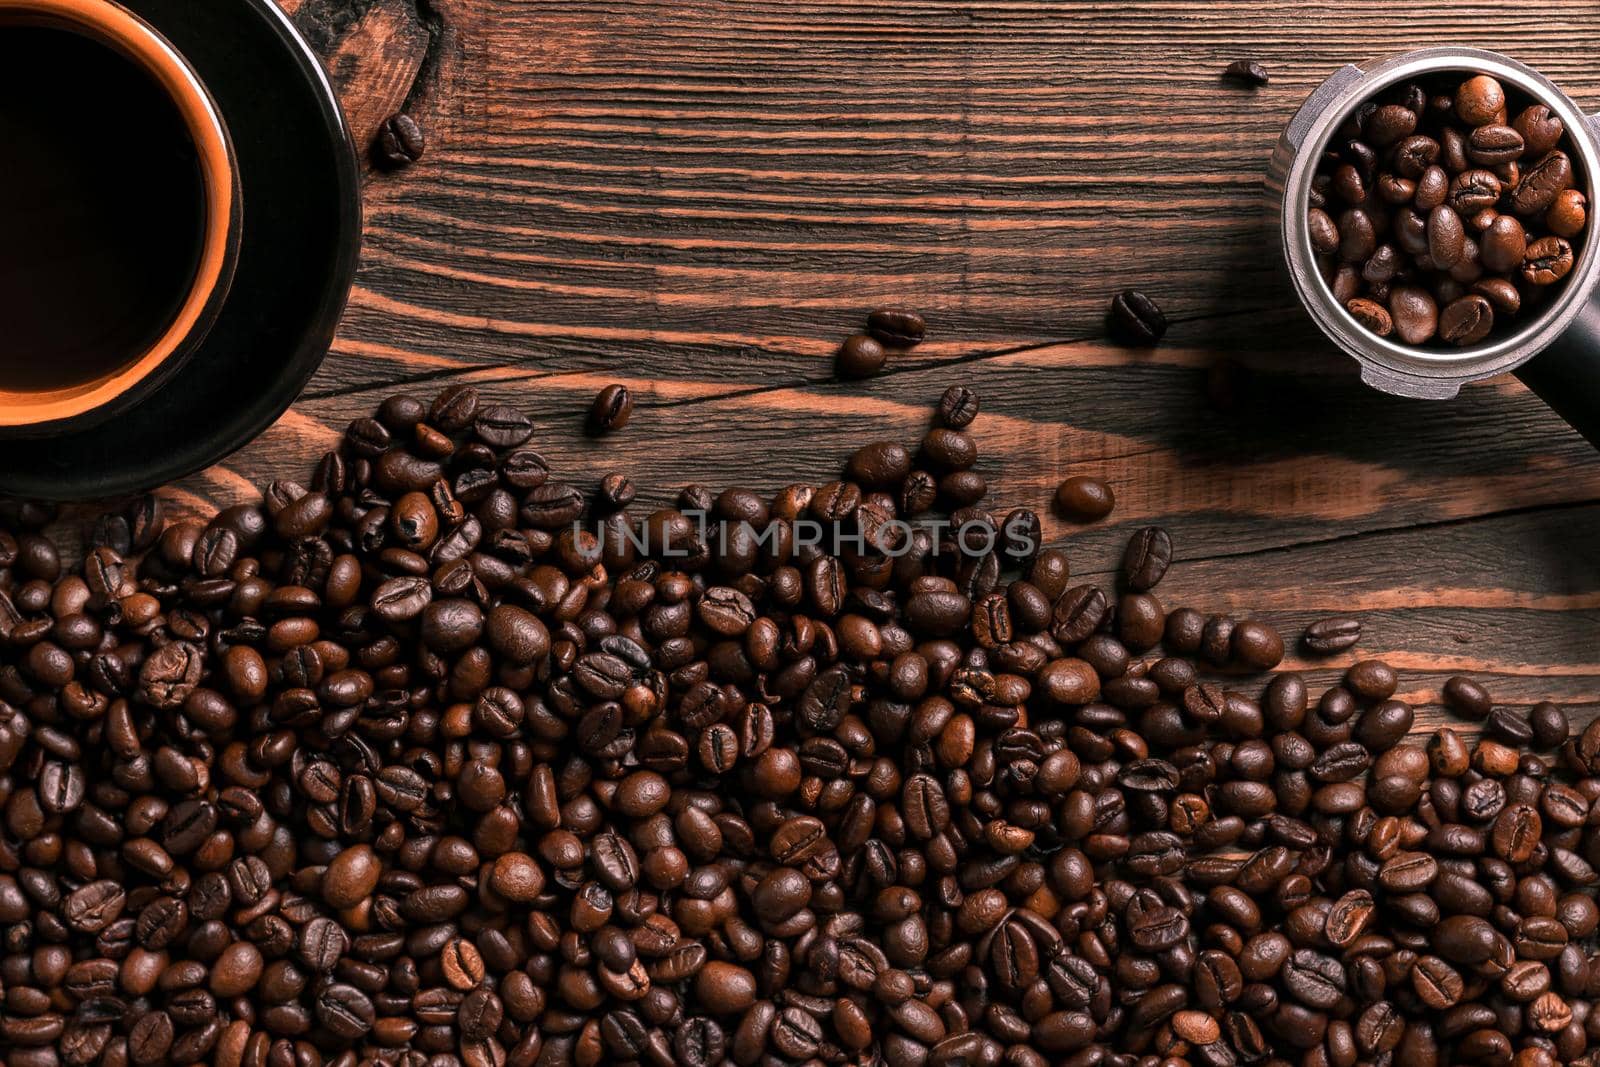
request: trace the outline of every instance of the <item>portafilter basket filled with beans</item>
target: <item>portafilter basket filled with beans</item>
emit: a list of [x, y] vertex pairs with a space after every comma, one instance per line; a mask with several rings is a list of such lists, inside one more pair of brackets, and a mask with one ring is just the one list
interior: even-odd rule
[[1600, 261], [1589, 233], [1587, 208], [1600, 163], [1600, 138], [1593, 120], [1544, 75], [1499, 53], [1469, 48], [1431, 48], [1340, 69], [1313, 92], [1293, 117], [1275, 149], [1268, 174], [1269, 205], [1291, 281], [1319, 328], [1358, 363], [1367, 384], [1398, 396], [1435, 399], [1454, 397], [1462, 384], [1513, 371], [1569, 423], [1600, 447]]

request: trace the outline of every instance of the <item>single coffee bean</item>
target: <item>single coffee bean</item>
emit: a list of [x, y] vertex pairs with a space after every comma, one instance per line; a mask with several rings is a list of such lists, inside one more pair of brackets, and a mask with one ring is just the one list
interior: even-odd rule
[[121, 915], [127, 899], [124, 888], [115, 881], [104, 879], [89, 883], [74, 891], [66, 898], [62, 915], [66, 923], [71, 929], [86, 933], [99, 933], [108, 927]]
[[1534, 156], [1542, 155], [1556, 148], [1565, 133], [1564, 123], [1544, 104], [1533, 104], [1520, 111], [1511, 124], [1523, 139], [1528, 153]]
[[[1385, 203], [1397, 206], [1409, 204], [1418, 194], [1419, 183], [1422, 179], [1413, 180], [1390, 173], [1382, 173], [1377, 177], [1376, 188], [1378, 194]], [[1430, 168], [1423, 173], [1425, 178], [1437, 169], [1442, 173], [1442, 168]], [[1335, 249], [1317, 249], [1330, 253]], [[1434, 179], [1430, 178], [1430, 185]]]
[[1487, 299], [1479, 295], [1475, 294], [1461, 297], [1447, 305], [1440, 314], [1438, 332], [1441, 339], [1450, 344], [1463, 346], [1477, 343], [1487, 337], [1493, 326], [1494, 320], [1493, 310]]
[[1545, 223], [1552, 233], [1560, 237], [1571, 239], [1579, 235], [1585, 227], [1587, 219], [1587, 202], [1583, 193], [1576, 189], [1567, 188], [1557, 193], [1545, 216]]
[[1347, 302], [1346, 307], [1352, 316], [1365, 328], [1380, 337], [1387, 336], [1394, 331], [1393, 321], [1389, 312], [1381, 305], [1370, 299], [1354, 298]]
[[376, 1017], [376, 1011], [369, 997], [353, 986], [336, 982], [325, 986], [317, 997], [315, 1010], [318, 1019], [334, 1037], [344, 1041], [353, 1041], [370, 1031]]
[[757, 988], [755, 977], [744, 967], [713, 960], [701, 967], [695, 978], [695, 994], [697, 1001], [708, 1010], [718, 1014], [728, 1014], [745, 1011], [754, 1003]]
[[[470, 1041], [483, 1041], [498, 1030], [504, 1018], [504, 1007], [500, 998], [491, 989], [477, 988], [468, 992], [463, 998], [457, 1012], [456, 1023], [463, 1036]], [[473, 1057], [467, 1056], [469, 1063]]]
[[129, 1032], [127, 1042], [129, 1060], [140, 1066], [157, 1064], [165, 1059], [174, 1039], [175, 1031], [170, 1015], [163, 1011], [147, 1011], [135, 1019]]
[[1448, 268], [1455, 265], [1464, 254], [1466, 237], [1464, 227], [1460, 217], [1450, 206], [1441, 204], [1433, 209], [1428, 216], [1428, 250], [1432, 261], [1438, 268]]
[[[1415, 180], [1444, 156], [1442, 161], [1447, 169], [1452, 171], [1463, 169], [1465, 164], [1464, 149], [1460, 162], [1462, 167], [1455, 166], [1456, 160], [1450, 158], [1441, 142], [1425, 135], [1415, 134], [1401, 140], [1393, 149], [1393, 157], [1396, 170], [1404, 177]], [[1447, 130], [1446, 134], [1454, 132]]]
[[941, 397], [938, 406], [939, 417], [946, 426], [953, 429], [963, 429], [973, 422], [979, 411], [979, 398], [974, 391], [964, 386], [954, 385], [948, 388]]
[[1447, 705], [1457, 714], [1465, 718], [1479, 720], [1486, 719], [1493, 705], [1492, 697], [1482, 686], [1470, 679], [1463, 676], [1454, 676], [1446, 680], [1443, 689], [1443, 696]]
[[1467, 217], [1493, 206], [1498, 202], [1503, 191], [1500, 179], [1492, 170], [1476, 168], [1459, 173], [1452, 179], [1448, 195], [1448, 203], [1460, 216]]
[[1224, 70], [1222, 75], [1225, 80], [1247, 87], [1254, 88], [1267, 85], [1270, 79], [1267, 69], [1259, 62], [1248, 60], [1237, 60], [1230, 63]]
[[[1340, 243], [1340, 236], [1337, 225], [1329, 214], [1321, 208], [1313, 207], [1308, 210], [1307, 226], [1313, 249], [1318, 253], [1324, 255], [1332, 255], [1338, 251]], [[1409, 200], [1412, 194], [1408, 191], [1404, 200]]]
[[1051, 632], [1057, 640], [1069, 645], [1082, 641], [1098, 629], [1106, 617], [1109, 606], [1104, 592], [1092, 585], [1081, 585], [1065, 591], [1056, 603], [1053, 614]]
[[1446, 202], [1450, 188], [1450, 179], [1444, 168], [1435, 165], [1426, 169], [1416, 181], [1411, 195], [1397, 202], [1412, 201], [1419, 211], [1428, 212]]
[[1362, 267], [1362, 277], [1370, 283], [1381, 284], [1390, 282], [1403, 268], [1401, 254], [1393, 245], [1381, 243]]
[[1570, 735], [1571, 723], [1565, 711], [1554, 703], [1544, 701], [1534, 705], [1529, 714], [1529, 720], [1533, 742], [1536, 747], [1546, 749], [1554, 748], [1565, 742]]
[[425, 139], [422, 129], [411, 115], [401, 112], [386, 119], [379, 128], [374, 144], [374, 159], [380, 166], [390, 169], [398, 169], [408, 166], [422, 157], [425, 147]]
[[444, 946], [440, 954], [441, 967], [444, 978], [453, 987], [459, 990], [470, 990], [483, 981], [486, 971], [481, 955], [473, 944], [461, 938], [454, 938]]
[[1480, 244], [1483, 265], [1489, 270], [1499, 272], [1509, 272], [1519, 268], [1523, 261], [1527, 243], [1524, 228], [1517, 219], [1509, 215], [1500, 215], [1486, 230]]
[[1438, 308], [1433, 296], [1426, 290], [1415, 286], [1406, 285], [1394, 287], [1389, 298], [1389, 310], [1397, 335], [1408, 344], [1423, 344], [1435, 335], [1438, 325]]
[[1564, 278], [1570, 272], [1574, 262], [1574, 254], [1571, 246], [1565, 239], [1554, 236], [1545, 236], [1527, 245], [1520, 275], [1523, 280], [1535, 286], [1548, 286]]
[[854, 334], [846, 339], [835, 354], [835, 368], [840, 377], [858, 379], [870, 377], [882, 369], [886, 361], [887, 354], [882, 343], [869, 334]]
[[[1334, 279], [1330, 284], [1335, 301], [1345, 304], [1361, 295], [1364, 281], [1357, 266], [1349, 263], [1340, 263], [1335, 269]], [[1425, 236], [1422, 241], [1425, 247]]]
[[1491, 124], [1474, 128], [1468, 138], [1468, 156], [1473, 162], [1483, 166], [1491, 166], [1517, 160], [1522, 156], [1525, 146], [1521, 135], [1510, 126]]
[[1347, 650], [1359, 642], [1362, 632], [1362, 625], [1359, 619], [1348, 616], [1336, 616], [1319, 620], [1307, 626], [1301, 637], [1301, 645], [1308, 652], [1318, 655], [1333, 655]]
[[1358, 207], [1352, 207], [1341, 214], [1338, 219], [1340, 238], [1339, 256], [1344, 260], [1353, 263], [1364, 262], [1375, 253], [1378, 243], [1377, 232], [1370, 214]]
[[492, 448], [501, 449], [515, 448], [529, 440], [534, 432], [534, 424], [527, 415], [510, 406], [496, 405], [480, 411], [474, 420], [473, 431], [475, 437]]
[[633, 410], [632, 395], [625, 385], [613, 384], [607, 386], [598, 393], [589, 410], [586, 426], [590, 435], [599, 436], [620, 430], [627, 425]]
[[1114, 339], [1131, 346], [1144, 347], [1155, 345], [1162, 339], [1168, 329], [1168, 320], [1152, 299], [1137, 290], [1127, 289], [1117, 294], [1112, 300], [1109, 316], [1109, 328]]
[[[1393, 236], [1400, 249], [1414, 257], [1427, 252], [1426, 214], [1410, 207], [1402, 207], [1394, 213], [1391, 223]], [[1351, 291], [1343, 295], [1344, 303], [1361, 295], [1360, 279], [1358, 274], [1352, 281]]]
[[331, 905], [338, 908], [354, 907], [367, 899], [377, 886], [382, 868], [380, 861], [370, 846], [359, 844], [343, 850], [332, 860], [321, 879], [322, 896]]
[[1573, 185], [1573, 171], [1569, 157], [1564, 152], [1557, 150], [1548, 153], [1535, 162], [1511, 192], [1510, 203], [1513, 211], [1524, 217], [1534, 216], [1548, 210], [1553, 204], [1560, 193]]
[[1147, 591], [1155, 587], [1165, 574], [1172, 561], [1172, 547], [1170, 535], [1161, 527], [1147, 527], [1136, 532], [1129, 542], [1123, 556], [1122, 567], [1124, 579], [1130, 588], [1137, 592]]
[[375, 614], [392, 622], [400, 622], [417, 618], [432, 601], [432, 586], [426, 579], [419, 577], [397, 577], [389, 580], [379, 585], [372, 594], [371, 605]]
[[260, 950], [251, 942], [237, 941], [227, 947], [212, 965], [209, 983], [211, 991], [219, 997], [239, 997], [255, 987], [263, 972], [264, 962]]
[[297, 955], [313, 972], [324, 973], [330, 972], [348, 949], [350, 944], [348, 935], [334, 920], [319, 916], [311, 920], [300, 932], [297, 944]]
[[1067, 478], [1058, 486], [1055, 496], [1056, 509], [1064, 516], [1078, 522], [1095, 522], [1109, 515], [1114, 507], [1115, 501], [1113, 492], [1109, 485], [1098, 479], [1081, 475]]
[[1415, 111], [1401, 104], [1385, 104], [1377, 109], [1367, 121], [1363, 134], [1364, 141], [1376, 148], [1385, 148], [1412, 134], [1417, 128], [1419, 117]]
[[1276, 630], [1256, 620], [1245, 620], [1234, 627], [1231, 637], [1232, 656], [1235, 661], [1252, 670], [1270, 670], [1281, 662], [1285, 649], [1283, 640]]
[[1469, 127], [1478, 127], [1493, 123], [1502, 113], [1507, 105], [1504, 89], [1495, 78], [1481, 74], [1470, 78], [1461, 84], [1455, 92], [1455, 105], [1457, 117]]
[[916, 312], [905, 308], [885, 308], [876, 310], [869, 314], [867, 322], [868, 333], [883, 345], [898, 348], [910, 348], [920, 343], [926, 336], [926, 325], [922, 316]]
[[1471, 291], [1486, 298], [1496, 312], [1505, 315], [1514, 315], [1521, 309], [1521, 294], [1514, 284], [1504, 278], [1486, 278], [1472, 284]]

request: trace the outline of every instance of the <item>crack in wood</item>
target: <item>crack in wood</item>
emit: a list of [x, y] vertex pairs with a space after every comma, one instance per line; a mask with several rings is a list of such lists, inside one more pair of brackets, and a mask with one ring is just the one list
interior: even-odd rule
[[[1435, 531], [1468, 526], [1480, 522], [1588, 508], [1600, 505], [1600, 497], [1581, 500], [1529, 505], [1442, 519], [1421, 521], [1408, 524], [1360, 529], [1319, 538], [1310, 538], [1235, 552], [1217, 552], [1191, 556], [1174, 556], [1173, 565], [1190, 565], [1225, 560], [1237, 560], [1288, 553], [1357, 541], [1379, 536]], [[1120, 567], [1075, 571], [1075, 576], [1084, 579], [1120, 574]]]
[[[319, 55], [330, 62], [339, 50], [346, 36], [352, 33], [382, 0], [305, 0], [293, 15], [296, 26]], [[433, 0], [410, 0], [409, 4], [417, 24], [427, 37], [427, 46], [402, 100], [400, 110], [411, 110], [436, 80], [440, 65], [440, 55], [446, 27], [444, 15]]]
[[440, 56], [445, 29], [445, 19], [434, 0], [413, 0], [418, 20], [428, 35], [428, 44], [420, 64], [404, 100], [403, 110], [410, 110], [436, 79], [440, 65]]
[[[1090, 344], [1107, 340], [1108, 334], [1104, 330], [1075, 337], [1059, 338], [959, 355], [933, 363], [917, 362], [888, 366], [873, 377], [877, 380], [939, 368], [961, 366], [1068, 345]], [[510, 359], [433, 371], [379, 383], [367, 382], [321, 391], [307, 391], [299, 397], [300, 402], [336, 398], [371, 391], [422, 383], [518, 366], [523, 360]], [[638, 405], [653, 409], [682, 407], [839, 383], [840, 379], [831, 373], [825, 377], [800, 378], [703, 396]], [[1173, 324], [1194, 324], [1218, 321], [1249, 315], [1271, 314], [1289, 310], [1294, 306], [1288, 303], [1215, 312], [1211, 314], [1171, 318]], [[572, 372], [567, 369], [557, 370], [532, 370], [525, 374], [496, 379], [498, 384], [538, 380]]]

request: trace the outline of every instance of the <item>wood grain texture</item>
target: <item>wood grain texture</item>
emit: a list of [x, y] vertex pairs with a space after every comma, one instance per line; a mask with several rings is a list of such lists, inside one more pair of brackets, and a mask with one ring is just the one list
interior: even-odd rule
[[[291, 10], [325, 52], [362, 138], [402, 105], [428, 129], [428, 154], [408, 172], [369, 176], [364, 266], [333, 352], [299, 404], [256, 443], [172, 491], [186, 508], [238, 500], [269, 477], [301, 477], [346, 424], [399, 385], [422, 395], [459, 380], [536, 413], [539, 446], [579, 485], [617, 466], [635, 473], [649, 501], [667, 500], [686, 481], [767, 488], [834, 477], [853, 440], [918, 440], [942, 388], [959, 380], [983, 395], [980, 466], [1001, 502], [1043, 508], [1066, 473], [1096, 473], [1115, 484], [1120, 504], [1110, 523], [1085, 529], [1049, 522], [1083, 574], [1106, 576], [1131, 528], [1156, 521], [1173, 529], [1180, 561], [1160, 591], [1168, 601], [1264, 616], [1292, 630], [1322, 613], [1359, 610], [1370, 620], [1362, 654], [1385, 653], [1406, 669], [1404, 691], [1425, 703], [1450, 672], [1480, 674], [1503, 699], [1523, 704], [1547, 696], [1600, 708], [1600, 462], [1589, 447], [1509, 378], [1468, 388], [1454, 403], [1407, 402], [1367, 391], [1294, 306], [1262, 228], [1261, 172], [1279, 131], [1306, 94], [1340, 63], [1433, 43], [1494, 45], [1544, 70], [1581, 103], [1600, 106], [1600, 26], [1591, 3], [1561, 0], [1546, 5], [1212, 2], [1105, 3], [771, 0], [743, 3], [597, 0], [295, 0]], [[868, 383], [833, 380], [831, 352], [875, 304], [912, 304], [928, 316], [932, 338]], [[1175, 321], [1161, 349], [1128, 353], [1103, 340], [1107, 297], [1126, 285], [1150, 291]], [[601, 444], [577, 434], [588, 399], [610, 380], [629, 383], [640, 405], [629, 428]], [[1255, 92], [1223, 85], [1221, 67], [1240, 56], [1265, 62], [1273, 82]], [[1310, 666], [1328, 682], [1349, 658]]]
[[407, 105], [418, 89], [433, 41], [430, 20], [414, 0], [296, 0], [286, 7], [298, 27], [322, 57], [340, 93], [354, 140], [360, 145], [370, 144], [384, 119]]

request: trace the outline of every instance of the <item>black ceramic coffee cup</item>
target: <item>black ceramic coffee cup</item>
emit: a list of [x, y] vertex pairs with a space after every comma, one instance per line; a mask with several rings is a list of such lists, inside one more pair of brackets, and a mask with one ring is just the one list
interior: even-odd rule
[[4, 285], [8, 328], [0, 331], [0, 437], [40, 437], [82, 429], [136, 405], [179, 370], [203, 342], [229, 293], [239, 252], [242, 210], [240, 181], [233, 146], [219, 109], [188, 61], [153, 26], [112, 0], [0, 0], [0, 51], [13, 82], [0, 105], [0, 133], [7, 135], [10, 177], [0, 177], [9, 205], [0, 205], [7, 231], [24, 234], [0, 251], [0, 285]]

